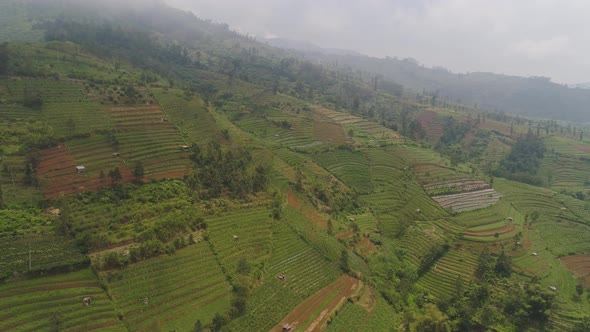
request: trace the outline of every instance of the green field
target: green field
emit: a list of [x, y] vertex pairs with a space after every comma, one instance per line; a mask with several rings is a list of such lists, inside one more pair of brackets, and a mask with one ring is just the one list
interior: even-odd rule
[[[30, 280], [10, 282], [0, 286], [2, 297], [0, 304], [0, 330], [9, 331], [13, 330], [24, 331], [60, 330], [67, 331], [127, 331], [126, 327], [117, 317], [115, 307], [105, 292], [99, 285], [95, 275], [88, 270]], [[85, 297], [90, 297], [93, 301], [87, 307], [82, 304]]]
[[134, 264], [113, 273], [108, 272], [102, 275], [103, 279], [107, 280], [108, 290], [126, 325], [132, 330], [190, 330], [197, 320], [204, 322], [210, 322], [216, 313], [223, 314], [229, 310], [229, 301], [231, 294], [231, 288], [207, 243], [203, 242], [178, 251], [174, 255], [160, 257]]

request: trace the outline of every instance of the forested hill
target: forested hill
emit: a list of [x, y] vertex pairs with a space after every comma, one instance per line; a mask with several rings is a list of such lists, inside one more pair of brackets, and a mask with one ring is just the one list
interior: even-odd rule
[[318, 52], [310, 52], [304, 49], [298, 49], [309, 58], [326, 63], [337, 63], [342, 67], [349, 67], [355, 70], [365, 71], [386, 80], [400, 84], [409, 89], [408, 94], [422, 93], [431, 96], [436, 96], [440, 100], [446, 100], [462, 103], [473, 106], [477, 105], [481, 109], [492, 111], [497, 111], [534, 117], [574, 121], [590, 122], [590, 114], [587, 110], [590, 103], [590, 90], [579, 88], [571, 88], [552, 82], [548, 77], [525, 77], [511, 76], [482, 72], [476, 72], [463, 74], [453, 73], [442, 67], [429, 68], [421, 65], [414, 59], [405, 59], [389, 58], [383, 59], [351, 54], [329, 54]]

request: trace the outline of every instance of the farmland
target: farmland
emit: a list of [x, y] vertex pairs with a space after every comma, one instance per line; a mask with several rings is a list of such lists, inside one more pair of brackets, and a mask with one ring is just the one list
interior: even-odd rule
[[[36, 331], [57, 329], [67, 331], [126, 331], [125, 326], [117, 318], [114, 305], [100, 286], [94, 275], [88, 270], [30, 280], [11, 282], [0, 286], [3, 300], [0, 304], [0, 330]], [[84, 306], [82, 301], [85, 297], [89, 297], [93, 300], [89, 306]]]
[[101, 277], [107, 281], [108, 290], [116, 306], [120, 311], [127, 326], [131, 329], [137, 331], [160, 329], [177, 329], [186, 330], [191, 328], [197, 320], [210, 321], [216, 313], [224, 314], [229, 308], [229, 300], [231, 288], [207, 243], [203, 242], [178, 251], [173, 255], [156, 258], [134, 264], [114, 273], [106, 272]]
[[280, 323], [270, 330], [274, 332], [280, 332], [284, 323], [289, 323], [295, 326], [295, 331], [305, 331], [322, 330], [335, 311], [345, 304], [347, 300], [359, 292], [362, 285], [359, 281], [347, 276], [342, 276], [334, 282], [318, 291], [310, 297], [300, 303], [295, 309], [282, 319]]
[[0, 6], [0, 42], [22, 31], [24, 42], [0, 44], [0, 302], [0, 330], [131, 331], [279, 331], [286, 322], [294, 325], [294, 331], [534, 331], [569, 331], [579, 327], [590, 311], [590, 193], [590, 139], [583, 124], [528, 117], [489, 109], [490, 104], [464, 105], [445, 89], [416, 91], [393, 82], [377, 69], [360, 68], [328, 56], [307, 56], [261, 44], [254, 38], [153, 1], [131, 8], [127, 2], [102, 11], [103, 2], [85, 2], [85, 6], [11, 0]]

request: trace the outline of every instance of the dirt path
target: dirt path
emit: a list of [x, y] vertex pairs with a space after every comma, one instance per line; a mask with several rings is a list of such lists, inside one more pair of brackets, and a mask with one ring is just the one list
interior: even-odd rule
[[320, 290], [302, 302], [273, 328], [270, 332], [281, 332], [283, 324], [289, 323], [293, 325], [295, 330], [308, 332], [317, 331], [322, 331], [329, 319], [337, 309], [341, 307], [346, 301], [356, 293], [362, 284], [360, 281], [349, 276], [345, 275], [340, 277], [334, 282]]

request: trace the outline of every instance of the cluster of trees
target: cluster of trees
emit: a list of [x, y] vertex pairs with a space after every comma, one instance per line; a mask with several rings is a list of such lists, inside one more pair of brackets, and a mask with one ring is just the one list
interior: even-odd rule
[[265, 190], [268, 184], [268, 179], [269, 167], [255, 162], [250, 151], [246, 149], [229, 147], [224, 149], [219, 142], [213, 141], [202, 148], [196, 144], [191, 145], [191, 159], [197, 167], [195, 173], [187, 177], [187, 182], [192, 189], [198, 189], [205, 198], [215, 198], [225, 195], [236, 198], [244, 198], [249, 194], [259, 192]]
[[545, 152], [545, 147], [542, 138], [534, 135], [530, 132], [526, 136], [518, 138], [512, 147], [510, 154], [503, 160], [500, 163], [499, 167], [493, 173], [494, 176], [502, 177], [529, 184], [536, 185], [543, 185], [543, 179], [536, 175]]
[[467, 160], [468, 154], [464, 151], [466, 151], [462, 145], [463, 140], [471, 128], [471, 123], [461, 122], [452, 117], [445, 117], [443, 125], [443, 134], [435, 147], [436, 150], [446, 155], [450, 158], [451, 164], [454, 166]]

